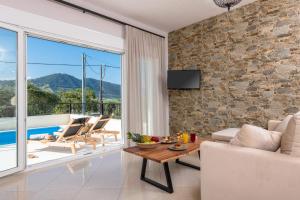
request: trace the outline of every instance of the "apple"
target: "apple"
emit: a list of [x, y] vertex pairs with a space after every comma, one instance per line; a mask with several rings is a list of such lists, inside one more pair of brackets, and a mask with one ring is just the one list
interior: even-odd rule
[[159, 137], [152, 136], [151, 139], [151, 141], [158, 142], [159, 142]]

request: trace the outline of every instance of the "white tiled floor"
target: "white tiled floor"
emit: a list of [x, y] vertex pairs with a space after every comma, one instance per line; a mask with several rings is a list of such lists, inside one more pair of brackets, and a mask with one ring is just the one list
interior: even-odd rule
[[[85, 200], [93, 199], [102, 200], [146, 200], [150, 199], [161, 200], [174, 200], [178, 199], [183, 200], [187, 200], [200, 199], [200, 172], [194, 169], [189, 168], [170, 162], [170, 168], [174, 189], [174, 193], [170, 194], [160, 190], [144, 182], [139, 179], [140, 175], [142, 159], [119, 150], [114, 152], [109, 153], [82, 160], [74, 161], [61, 165], [45, 169], [18, 174], [0, 179], [0, 199], [3, 200]], [[147, 176], [165, 184], [165, 179], [162, 166], [156, 163], [148, 162]], [[191, 157], [187, 158], [188, 161], [199, 165], [199, 161], [196, 155]]]

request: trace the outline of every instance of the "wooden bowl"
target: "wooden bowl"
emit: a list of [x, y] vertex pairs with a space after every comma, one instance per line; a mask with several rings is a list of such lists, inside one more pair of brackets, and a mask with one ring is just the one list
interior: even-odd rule
[[136, 143], [137, 146], [142, 149], [153, 149], [157, 147], [158, 147], [159, 143], [157, 143], [159, 142], [150, 144], [146, 143]]

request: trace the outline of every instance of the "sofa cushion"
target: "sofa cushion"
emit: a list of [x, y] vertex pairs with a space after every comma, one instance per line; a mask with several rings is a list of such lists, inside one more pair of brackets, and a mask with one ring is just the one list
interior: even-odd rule
[[279, 132], [284, 133], [287, 128], [288, 124], [290, 120], [293, 116], [294, 115], [289, 115], [285, 117], [282, 122], [281, 122], [277, 125], [273, 131], [275, 131]]
[[291, 118], [289, 122], [286, 130], [283, 134], [281, 142], [281, 153], [288, 154], [295, 156], [300, 156], [300, 112], [298, 112]]
[[239, 146], [254, 148], [264, 150], [273, 151], [277, 151], [280, 146], [281, 137], [282, 133], [280, 132], [273, 131], [269, 131], [260, 127], [255, 126], [246, 124], [242, 126], [242, 127], [238, 134], [230, 141], [231, 144]]
[[215, 140], [228, 142], [233, 138], [235, 137], [238, 132], [239, 132], [240, 128], [227, 128], [229, 129], [225, 129], [217, 132], [212, 133], [212, 139]]

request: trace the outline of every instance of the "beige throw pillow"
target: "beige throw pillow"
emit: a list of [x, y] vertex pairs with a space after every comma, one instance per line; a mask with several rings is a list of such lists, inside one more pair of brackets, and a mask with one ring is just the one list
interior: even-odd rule
[[291, 118], [288, 124], [287, 128], [282, 137], [281, 144], [281, 153], [287, 154], [295, 156], [300, 156], [300, 112], [298, 112]]
[[255, 126], [246, 124], [244, 125], [243, 125], [239, 133], [232, 139], [230, 143], [234, 145], [253, 148], [270, 151], [274, 151], [274, 152], [278, 150], [280, 146], [281, 137], [282, 133], [274, 131], [269, 131], [260, 127]]
[[279, 123], [274, 130], [275, 131], [279, 132], [284, 133], [287, 128], [288, 124], [290, 120], [293, 116], [294, 115], [289, 115], [285, 117], [282, 122]]

